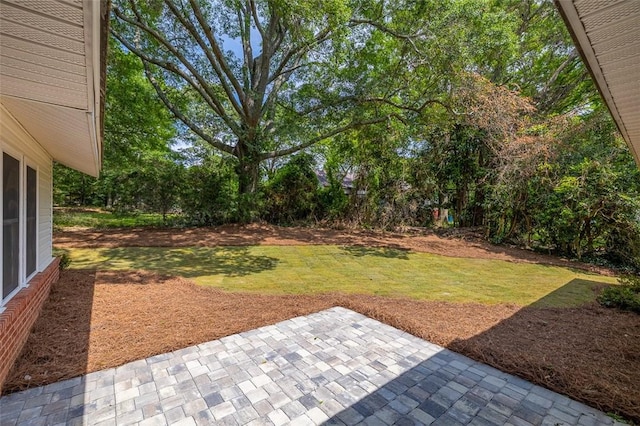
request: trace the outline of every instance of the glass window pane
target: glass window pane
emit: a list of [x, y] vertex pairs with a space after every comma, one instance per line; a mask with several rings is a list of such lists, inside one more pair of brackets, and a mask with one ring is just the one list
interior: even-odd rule
[[27, 167], [26, 186], [26, 270], [26, 276], [28, 277], [35, 272], [36, 268], [37, 238], [37, 171], [30, 167]]
[[3, 156], [3, 271], [2, 298], [7, 297], [12, 291], [18, 287], [19, 281], [19, 216], [20, 206], [19, 202], [20, 198], [20, 162], [16, 159], [5, 153]]

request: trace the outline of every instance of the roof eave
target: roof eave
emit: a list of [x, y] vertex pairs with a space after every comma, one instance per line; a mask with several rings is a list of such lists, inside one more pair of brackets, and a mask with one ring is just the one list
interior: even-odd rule
[[627, 144], [638, 166], [640, 166], [640, 149], [636, 148], [631, 140], [629, 133], [621, 116], [609, 87], [603, 71], [593, 48], [591, 42], [572, 0], [554, 0], [557, 8], [568, 29], [571, 36], [599, 92], [611, 114], [619, 131]]
[[108, 39], [108, 13], [110, 4], [109, 0], [102, 0], [98, 2], [91, 0], [83, 0], [83, 8], [85, 15], [85, 38], [87, 71], [87, 82], [89, 87], [87, 100], [89, 125], [94, 153], [93, 176], [98, 176], [102, 165], [104, 124], [104, 99], [106, 80], [106, 66]]

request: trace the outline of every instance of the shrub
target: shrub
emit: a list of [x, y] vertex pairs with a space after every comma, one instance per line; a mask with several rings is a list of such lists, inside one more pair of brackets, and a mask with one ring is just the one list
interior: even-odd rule
[[343, 217], [347, 210], [349, 199], [344, 190], [340, 182], [332, 176], [328, 174], [329, 186], [323, 188], [318, 191], [318, 203], [319, 213], [326, 218], [330, 220], [336, 220]]
[[236, 215], [238, 199], [237, 194], [237, 180], [230, 164], [220, 159], [215, 159], [211, 161], [206, 161], [202, 164], [193, 165], [185, 170], [185, 186], [182, 191], [180, 206], [187, 219], [187, 223], [191, 225], [204, 226], [216, 225], [231, 222]]
[[65, 251], [58, 256], [60, 257], [59, 268], [61, 271], [66, 269], [70, 266], [71, 262], [71, 258]]
[[309, 219], [316, 212], [318, 204], [318, 179], [314, 171], [315, 163], [313, 157], [305, 153], [294, 155], [286, 164], [282, 166], [266, 184], [264, 189], [265, 201], [265, 217], [268, 221], [283, 224]]
[[598, 298], [599, 303], [607, 307], [617, 308], [634, 312], [640, 313], [640, 276], [634, 275], [629, 275], [619, 279], [621, 285], [608, 287], [602, 292]]

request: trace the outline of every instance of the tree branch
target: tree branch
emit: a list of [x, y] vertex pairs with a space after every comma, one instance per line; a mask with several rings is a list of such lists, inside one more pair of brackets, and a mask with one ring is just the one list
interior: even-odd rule
[[165, 2], [174, 15], [202, 49], [213, 68], [230, 102], [240, 117], [243, 117], [244, 112], [242, 107], [235, 98], [235, 97], [230, 87], [225, 78], [226, 74], [222, 70], [215, 58], [211, 56], [211, 52], [197, 30], [194, 25], [181, 14], [170, 0], [165, 0]]
[[[143, 23], [141, 17], [134, 4], [132, 4], [132, 9], [138, 20], [133, 20], [125, 16], [119, 9], [115, 8], [114, 12], [117, 17], [123, 21], [140, 29], [148, 34], [159, 42], [187, 68], [192, 75], [198, 82], [202, 89], [206, 91], [209, 96], [209, 100], [218, 107], [216, 112], [232, 129], [236, 128], [231, 123], [235, 123], [227, 115], [224, 107], [217, 98], [215, 93], [212, 92], [210, 86], [193, 66], [182, 54], [161, 35], [151, 28]], [[124, 37], [119, 36], [115, 31], [111, 32], [133, 52], [142, 58], [141, 50], [136, 48], [130, 43], [124, 43]], [[159, 63], [149, 60], [159, 66]], [[152, 59], [149, 55], [146, 55], [147, 58]], [[155, 61], [163, 62], [156, 59]], [[184, 78], [183, 75], [177, 74]]]
[[181, 112], [169, 99], [153, 76], [147, 62], [143, 62], [146, 76], [151, 83], [159, 97], [169, 110], [173, 113], [175, 117], [182, 121], [186, 125], [196, 134], [216, 148], [224, 152], [231, 154], [234, 152], [234, 147], [223, 143], [207, 134], [198, 126]]
[[257, 13], [257, 9], [256, 7], [255, 0], [248, 0], [248, 7], [250, 10], [257, 29], [263, 39], [265, 38], [265, 33], [264, 29], [261, 24]]
[[176, 65], [170, 62], [161, 60], [150, 56], [138, 49], [112, 29], [111, 33], [126, 47], [143, 61], [143, 64], [150, 63], [166, 70], [180, 77], [198, 92], [203, 99], [213, 110], [229, 127], [235, 134], [239, 134], [240, 129], [232, 119], [225, 113], [224, 108], [215, 97], [212, 98], [206, 90], [205, 90], [190, 77], [179, 69]]
[[416, 53], [421, 54], [420, 50], [418, 48], [415, 43], [414, 39], [425, 35], [421, 33], [413, 34], [403, 34], [383, 25], [379, 22], [373, 20], [367, 19], [351, 19], [350, 22], [355, 25], [363, 25], [361, 24], [369, 25], [375, 28], [396, 38], [404, 40], [408, 42]]
[[414, 107], [406, 105], [402, 105], [385, 98], [364, 98], [359, 101], [362, 103], [383, 103], [394, 107], [395, 108], [402, 110], [414, 112], [418, 114], [421, 114], [427, 106], [432, 104], [436, 104], [440, 105], [446, 109], [450, 112], [453, 112], [451, 107], [439, 100], [435, 99], [431, 99], [425, 100], [419, 107]]
[[578, 56], [577, 49], [574, 48], [569, 55], [566, 60], [562, 62], [554, 72], [543, 88], [540, 93], [537, 97], [540, 101], [543, 101], [552, 85], [556, 82], [563, 70], [571, 64]]
[[391, 114], [385, 116], [363, 121], [355, 121], [341, 127], [336, 128], [316, 137], [311, 139], [306, 142], [296, 146], [284, 149], [264, 153], [260, 155], [260, 160], [264, 160], [292, 154], [315, 144], [349, 130], [364, 126], [375, 124], [387, 121], [396, 115]]
[[366, 104], [368, 103], [375, 104], [375, 103], [388, 105], [400, 110], [409, 111], [421, 114], [428, 105], [435, 104], [441, 105], [443, 107], [449, 112], [453, 114], [457, 114], [448, 104], [436, 99], [427, 99], [420, 105], [416, 107], [412, 106], [399, 104], [383, 97], [367, 97], [348, 96], [338, 98], [338, 99], [327, 104], [323, 104], [309, 108], [302, 111], [295, 110], [294, 108], [289, 109], [303, 116], [332, 107], [335, 107], [345, 103], [352, 102], [356, 104]]
[[314, 41], [311, 43], [298, 45], [290, 49], [284, 56], [275, 72], [271, 75], [269, 79], [269, 83], [275, 80], [279, 75], [283, 74], [283, 71], [294, 56], [296, 56], [296, 63], [303, 53], [307, 51], [312, 47], [321, 43], [327, 40], [331, 34], [329, 26], [321, 31], [314, 37]]
[[199, 24], [202, 28], [214, 54], [222, 70], [233, 86], [243, 105], [246, 99], [246, 94], [230, 68], [211, 30], [211, 28], [206, 21], [196, 1], [194, 0], [189, 0], [197, 20]]
[[250, 10], [246, 9], [243, 15], [241, 7], [237, 10], [238, 26], [240, 32], [240, 36], [242, 44], [245, 63], [247, 66], [244, 68], [251, 68], [253, 61], [253, 47], [251, 43], [251, 19]]
[[[268, 96], [266, 101], [262, 107], [262, 112], [270, 111], [273, 107], [278, 97], [279, 91], [282, 85], [287, 79], [286, 73], [281, 73], [275, 81], [270, 81], [273, 85], [272, 89]], [[293, 68], [298, 68], [297, 66]]]

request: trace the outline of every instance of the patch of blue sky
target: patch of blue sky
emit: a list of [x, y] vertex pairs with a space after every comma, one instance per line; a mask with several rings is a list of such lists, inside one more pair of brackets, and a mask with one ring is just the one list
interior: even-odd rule
[[[242, 41], [240, 37], [233, 37], [224, 34], [219, 37], [224, 51], [233, 54], [237, 60], [242, 61], [244, 60], [243, 45]], [[252, 49], [253, 58], [254, 58], [260, 55], [262, 51], [262, 39], [260, 33], [256, 28], [252, 27], [250, 33], [249, 41]]]

